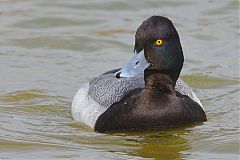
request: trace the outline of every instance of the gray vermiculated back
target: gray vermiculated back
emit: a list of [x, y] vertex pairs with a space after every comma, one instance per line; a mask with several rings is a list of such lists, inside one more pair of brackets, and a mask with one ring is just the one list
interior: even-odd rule
[[[113, 104], [120, 101], [122, 97], [128, 93], [129, 92], [136, 88], [143, 88], [145, 84], [144, 81], [144, 74], [142, 73], [134, 77], [130, 78], [116, 78], [114, 74], [117, 70], [113, 70], [105, 73], [96, 78], [91, 81], [89, 85], [89, 89], [88, 93], [90, 97], [100, 105], [108, 108], [109, 107]], [[194, 96], [192, 91], [190, 87], [184, 82], [179, 78], [176, 83], [175, 89], [183, 95], [187, 95], [188, 96], [195, 101], [199, 101]]]
[[128, 93], [130, 91], [136, 88], [143, 88], [144, 84], [143, 73], [131, 78], [116, 78], [114, 74], [114, 73], [109, 72], [111, 73], [107, 73], [103, 74], [96, 78], [91, 82], [90, 81], [89, 90], [89, 96], [94, 100], [101, 105], [105, 107], [110, 107], [113, 103], [118, 102], [120, 101], [122, 97]]

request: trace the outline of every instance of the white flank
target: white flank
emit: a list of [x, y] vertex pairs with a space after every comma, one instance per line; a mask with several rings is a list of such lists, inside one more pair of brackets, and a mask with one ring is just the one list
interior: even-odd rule
[[90, 85], [86, 84], [80, 88], [74, 97], [72, 104], [72, 110], [71, 108], [72, 117], [76, 120], [86, 124], [87, 125], [92, 128], [94, 128], [96, 122], [99, 116], [106, 111], [107, 108], [102, 106], [97, 103], [92, 99], [88, 96], [88, 92], [89, 86]]

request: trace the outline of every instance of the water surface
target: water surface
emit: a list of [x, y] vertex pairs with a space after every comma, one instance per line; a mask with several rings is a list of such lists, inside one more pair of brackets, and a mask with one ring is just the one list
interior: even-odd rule
[[[1, 75], [0, 82], [0, 159], [98, 159], [218, 159], [231, 160], [239, 158], [239, 94], [239, 18], [238, 1], [231, 0], [227, 1], [222, 0], [182, 1], [124, 1], [103, 0], [83, 1], [74, 0], [70, 1], [59, 0], [55, 1], [39, 0], [33, 1], [1, 0], [0, 5], [0, 71]], [[126, 63], [132, 54], [135, 31], [142, 21], [153, 15], [161, 15], [169, 17], [175, 25], [180, 35], [185, 57], [185, 63], [181, 74], [183, 79], [191, 85], [203, 104], [209, 121], [199, 125], [165, 131], [138, 133], [124, 133], [98, 134], [83, 124], [76, 122], [71, 118], [70, 112], [71, 100], [79, 87], [104, 71], [117, 68]]]

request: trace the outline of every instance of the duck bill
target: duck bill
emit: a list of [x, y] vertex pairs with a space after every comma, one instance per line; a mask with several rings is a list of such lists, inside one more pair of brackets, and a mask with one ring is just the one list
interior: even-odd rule
[[134, 54], [132, 58], [122, 69], [115, 73], [116, 78], [133, 77], [141, 73], [142, 72], [151, 65], [146, 59], [144, 55], [144, 50], [142, 50], [142, 51], [138, 53], [134, 52]]

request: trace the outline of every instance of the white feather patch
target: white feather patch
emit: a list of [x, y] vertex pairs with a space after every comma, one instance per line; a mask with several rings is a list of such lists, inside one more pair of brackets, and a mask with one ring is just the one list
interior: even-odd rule
[[72, 117], [76, 120], [86, 124], [92, 128], [94, 128], [96, 122], [99, 116], [107, 110], [107, 108], [100, 105], [93, 100], [88, 96], [88, 92], [89, 86], [90, 85], [86, 84], [80, 88], [74, 97], [72, 104], [72, 110], [71, 108]]

